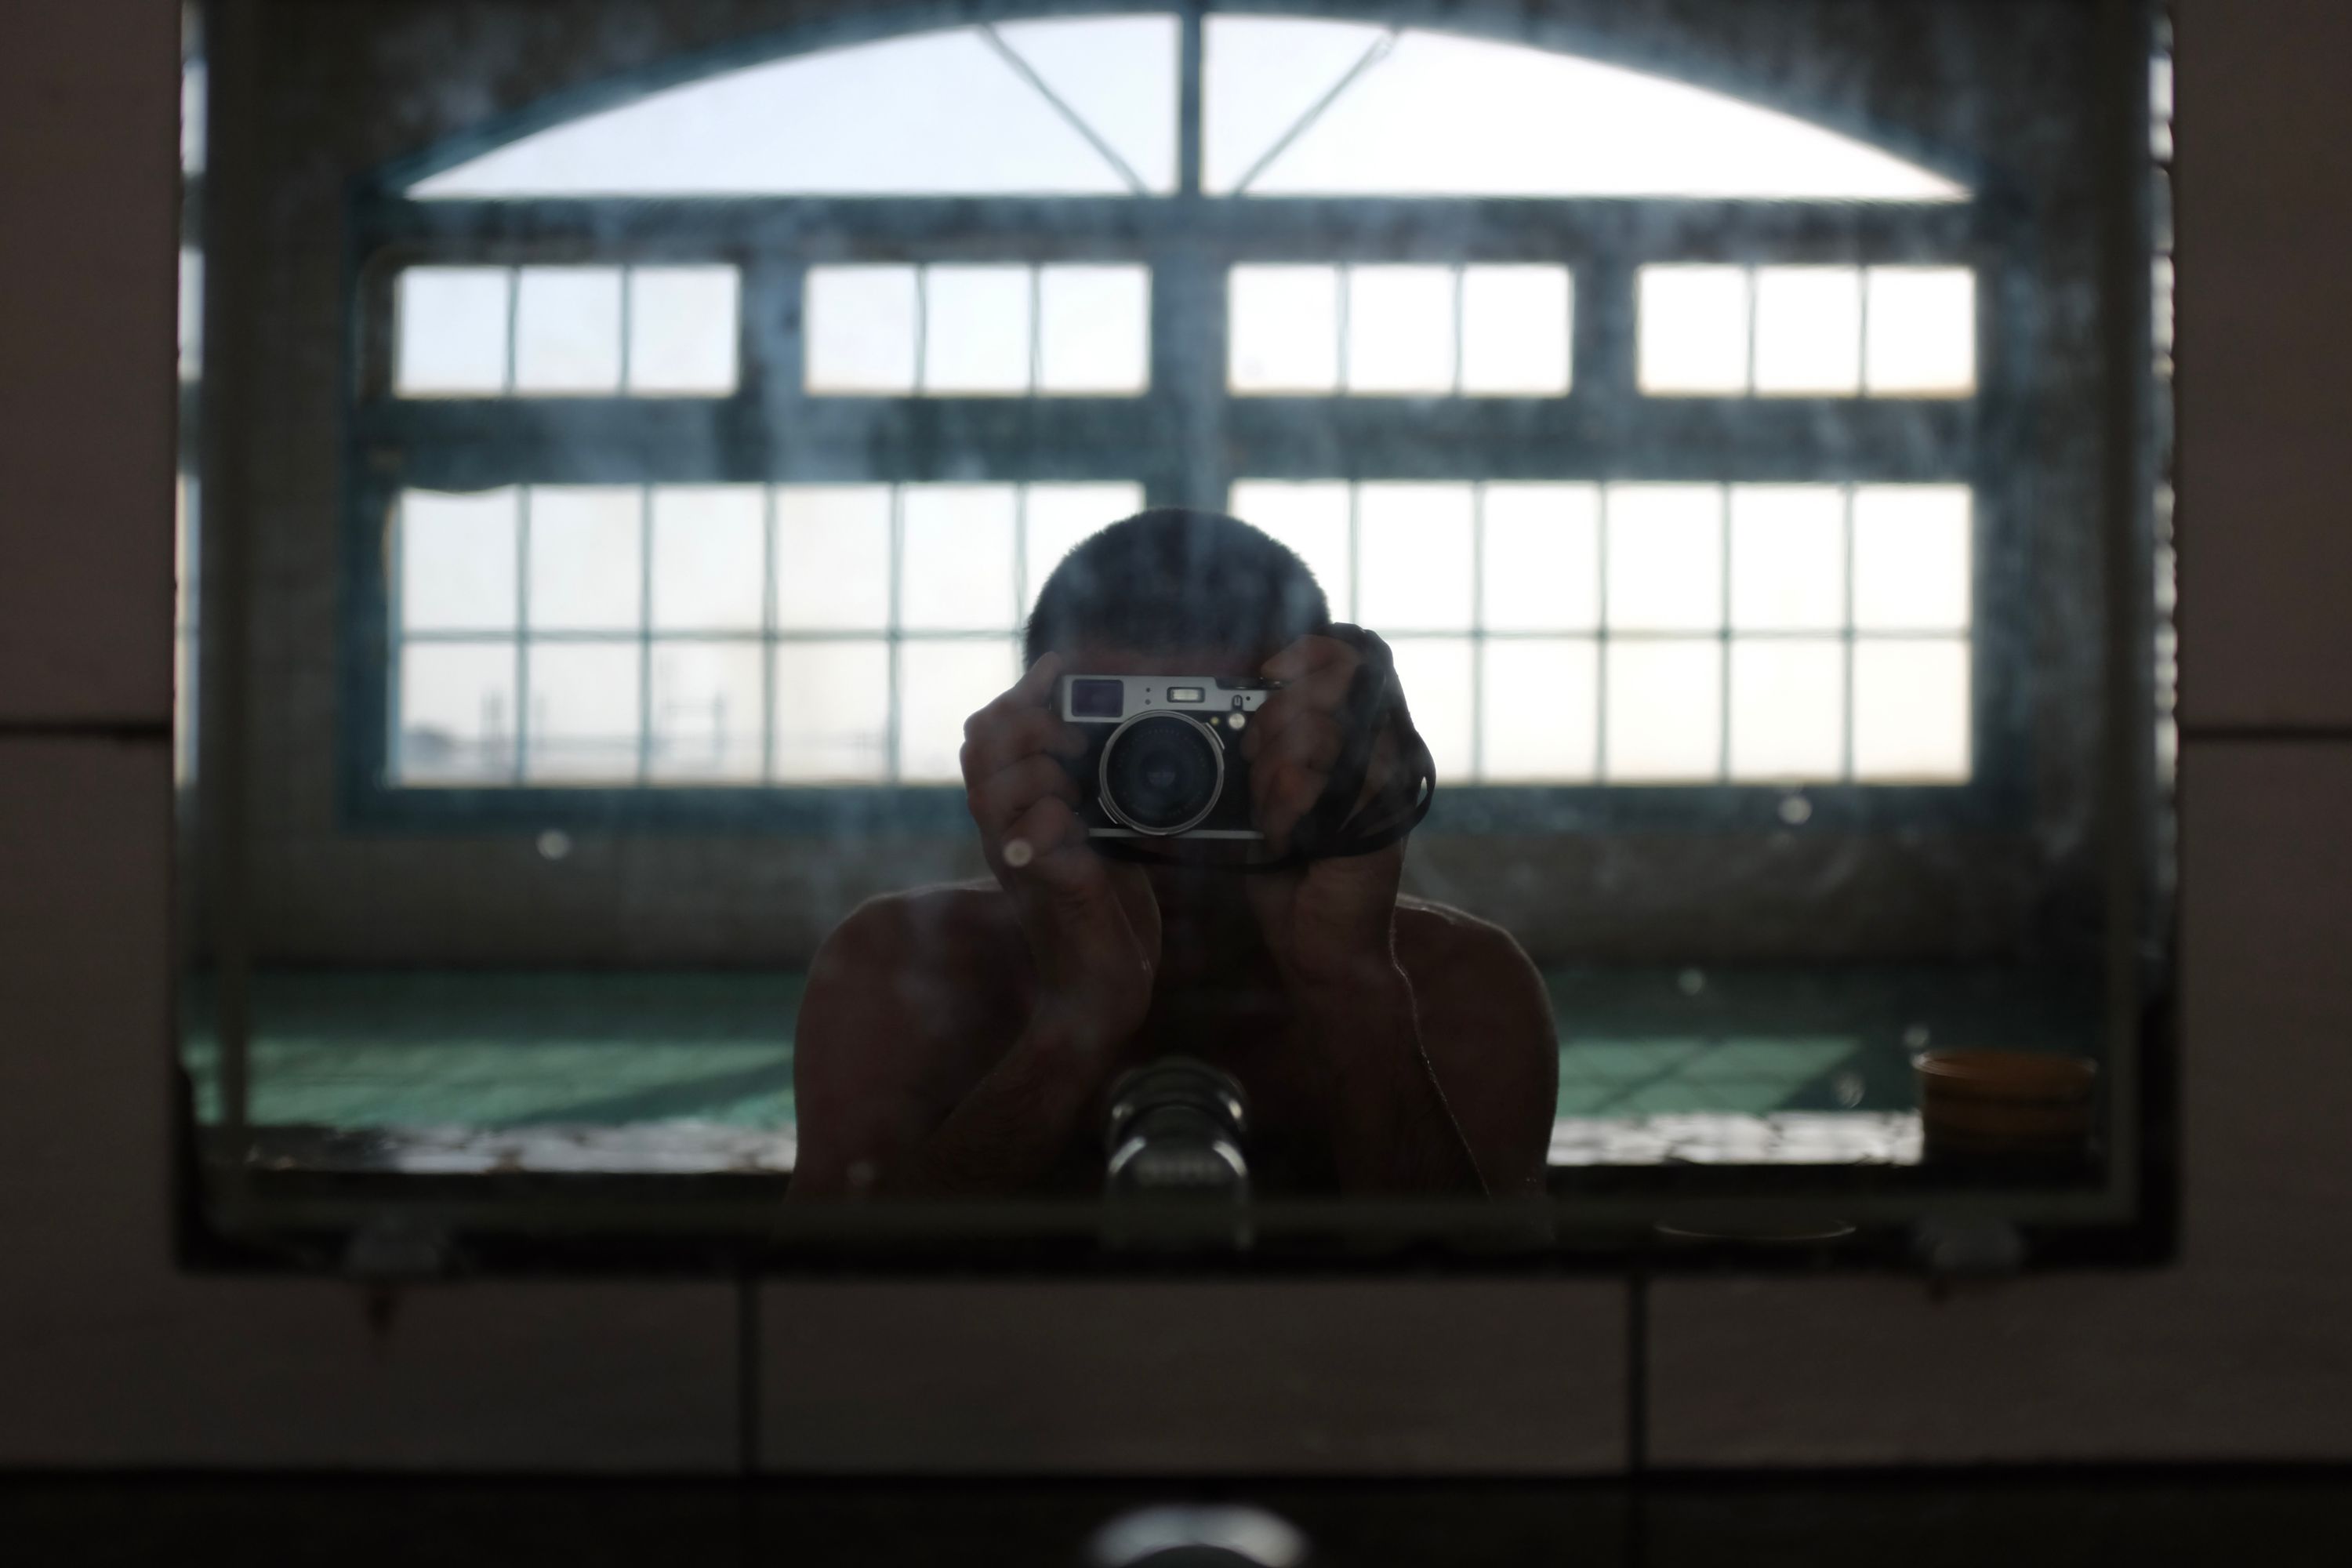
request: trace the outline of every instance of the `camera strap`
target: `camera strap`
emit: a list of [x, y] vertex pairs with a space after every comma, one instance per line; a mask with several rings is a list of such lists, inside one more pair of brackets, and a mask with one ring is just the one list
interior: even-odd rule
[[[1354, 625], [1335, 624], [1323, 634], [1354, 647], [1360, 659], [1338, 714], [1343, 735], [1342, 749], [1320, 796], [1294, 830], [1289, 853], [1280, 858], [1232, 866], [1237, 871], [1264, 872], [1292, 869], [1314, 860], [1354, 857], [1378, 852], [1403, 838], [1425, 818], [1433, 802], [1436, 784], [1433, 756], [1412, 721], [1395, 672], [1392, 651], [1381, 637]], [[1365, 785], [1384, 732], [1395, 746], [1394, 764], [1379, 788], [1365, 799]], [[1118, 859], [1150, 863], [1171, 859], [1121, 840], [1100, 840], [1096, 848]]]
[[[1289, 863], [1371, 854], [1401, 840], [1424, 819], [1433, 801], [1435, 780], [1433, 756], [1412, 721], [1395, 673], [1392, 651], [1382, 638], [1360, 626], [1335, 624], [1328, 635], [1354, 647], [1361, 658], [1339, 712], [1344, 744], [1321, 796], [1295, 829]], [[1370, 799], [1360, 798], [1384, 731], [1393, 740], [1396, 764]]]

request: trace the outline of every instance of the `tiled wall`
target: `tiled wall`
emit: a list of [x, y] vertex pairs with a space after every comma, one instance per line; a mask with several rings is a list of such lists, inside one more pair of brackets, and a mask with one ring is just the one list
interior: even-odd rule
[[2352, 10], [2325, 0], [2179, 0], [2179, 510], [2184, 700], [2182, 823], [2183, 1246], [2179, 1266], [2164, 1273], [2039, 1279], [1932, 1302], [1920, 1287], [1885, 1280], [1662, 1283], [1652, 1295], [1651, 1459], [1687, 1466], [2113, 1458], [2341, 1458], [2352, 1454], [2352, 1330], [2339, 1306], [2352, 1278], [2352, 539], [2340, 512], [2352, 481], [2352, 447], [2337, 432], [2342, 370], [2352, 339], [2333, 258], [2352, 230], [2352, 110], [2329, 65], [2352, 46]]
[[[49, 9], [0, 56], [0, 1464], [725, 1470], [744, 1461], [748, 1428], [768, 1466], [809, 1470], [1609, 1471], [1625, 1464], [1625, 1294], [1615, 1283], [1097, 1286], [774, 1283], [751, 1305], [723, 1284], [547, 1282], [455, 1285], [374, 1299], [348, 1285], [185, 1278], [170, 1260], [165, 1090], [171, 858], [167, 780], [175, 3], [122, 1]], [[2336, 602], [2352, 569], [2335, 504], [2352, 486], [2336, 396], [2352, 327], [2333, 314], [2352, 120], [2330, 67], [2352, 44], [2352, 14], [2326, 0], [2271, 0], [2257, 25], [2227, 0], [2180, 0], [2186, 665], [2187, 1236], [2182, 1264], [2166, 1272], [2033, 1279], [1932, 1300], [1919, 1285], [1882, 1279], [1662, 1282], [1651, 1292], [1648, 1459], [1664, 1465], [2352, 1455], [2352, 1328], [2334, 1307], [2352, 1279], [2352, 1175], [2341, 1127], [2352, 1109], [2352, 629]]]

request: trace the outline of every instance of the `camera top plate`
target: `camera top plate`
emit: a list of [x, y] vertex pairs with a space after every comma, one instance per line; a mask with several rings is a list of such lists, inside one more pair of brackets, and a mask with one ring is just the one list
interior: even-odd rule
[[1220, 714], [1256, 712], [1283, 683], [1250, 678], [1155, 674], [1122, 676], [1072, 674], [1057, 682], [1055, 707], [1062, 720], [1077, 723], [1115, 725], [1143, 712], [1169, 711], [1186, 714], [1209, 721]]

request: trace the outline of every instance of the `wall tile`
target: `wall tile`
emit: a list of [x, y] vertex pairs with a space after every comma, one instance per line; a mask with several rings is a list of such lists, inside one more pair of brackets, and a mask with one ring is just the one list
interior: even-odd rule
[[2342, 306], [2344, 258], [2352, 247], [2352, 97], [2343, 93], [2339, 63], [2352, 48], [2352, 9], [2330, 0], [2277, 0], [2255, 8], [2230, 0], [2179, 0], [2179, 174], [2180, 536], [2183, 716], [2191, 725], [2343, 725], [2352, 722], [2352, 619], [2343, 613], [2344, 585], [2352, 582], [2352, 531], [2343, 525], [2352, 465], [2340, 412], [2352, 348]]
[[0, 1300], [0, 1465], [440, 1467], [520, 1470], [727, 1469], [737, 1457], [733, 1290], [719, 1284], [499, 1283], [402, 1290], [378, 1327], [360, 1289], [325, 1281], [185, 1277], [173, 1267], [167, 1131], [170, 809], [163, 742], [0, 741], [0, 1232], [8, 1247]]
[[42, 7], [38, 24], [15, 26], [0, 58], [0, 720], [159, 721], [170, 715], [177, 205], [178, 6], [167, 0]]
[[761, 1318], [762, 1462], [779, 1471], [856, 1472], [1592, 1474], [1622, 1468], [1624, 1292], [1615, 1281], [1461, 1283], [1308, 1282], [1033, 1285], [775, 1284], [765, 1289]]
[[1931, 1300], [1922, 1283], [1896, 1279], [1662, 1280], [1652, 1294], [1651, 1458], [1664, 1466], [2133, 1459], [2340, 1459], [2352, 1457], [2352, 1325], [2336, 1307], [2352, 1289], [2352, 1177], [2344, 1156], [2352, 1108], [2352, 746], [2192, 745], [2183, 785], [2182, 1035], [2186, 1182], [2181, 1261], [2167, 1270], [2030, 1278]]

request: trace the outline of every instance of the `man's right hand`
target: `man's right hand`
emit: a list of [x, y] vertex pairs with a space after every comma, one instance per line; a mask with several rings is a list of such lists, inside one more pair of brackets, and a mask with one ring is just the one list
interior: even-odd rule
[[1108, 1055], [1139, 1029], [1149, 1009], [1160, 946], [1160, 911], [1141, 867], [1108, 860], [1092, 848], [1076, 810], [1081, 800], [1079, 786], [1064, 762], [1086, 752], [1086, 737], [1054, 710], [1054, 696], [1064, 661], [1048, 652], [1013, 688], [968, 719], [961, 758], [969, 809], [981, 832], [987, 864], [1013, 900], [1036, 967], [1040, 989], [1037, 1005]]

